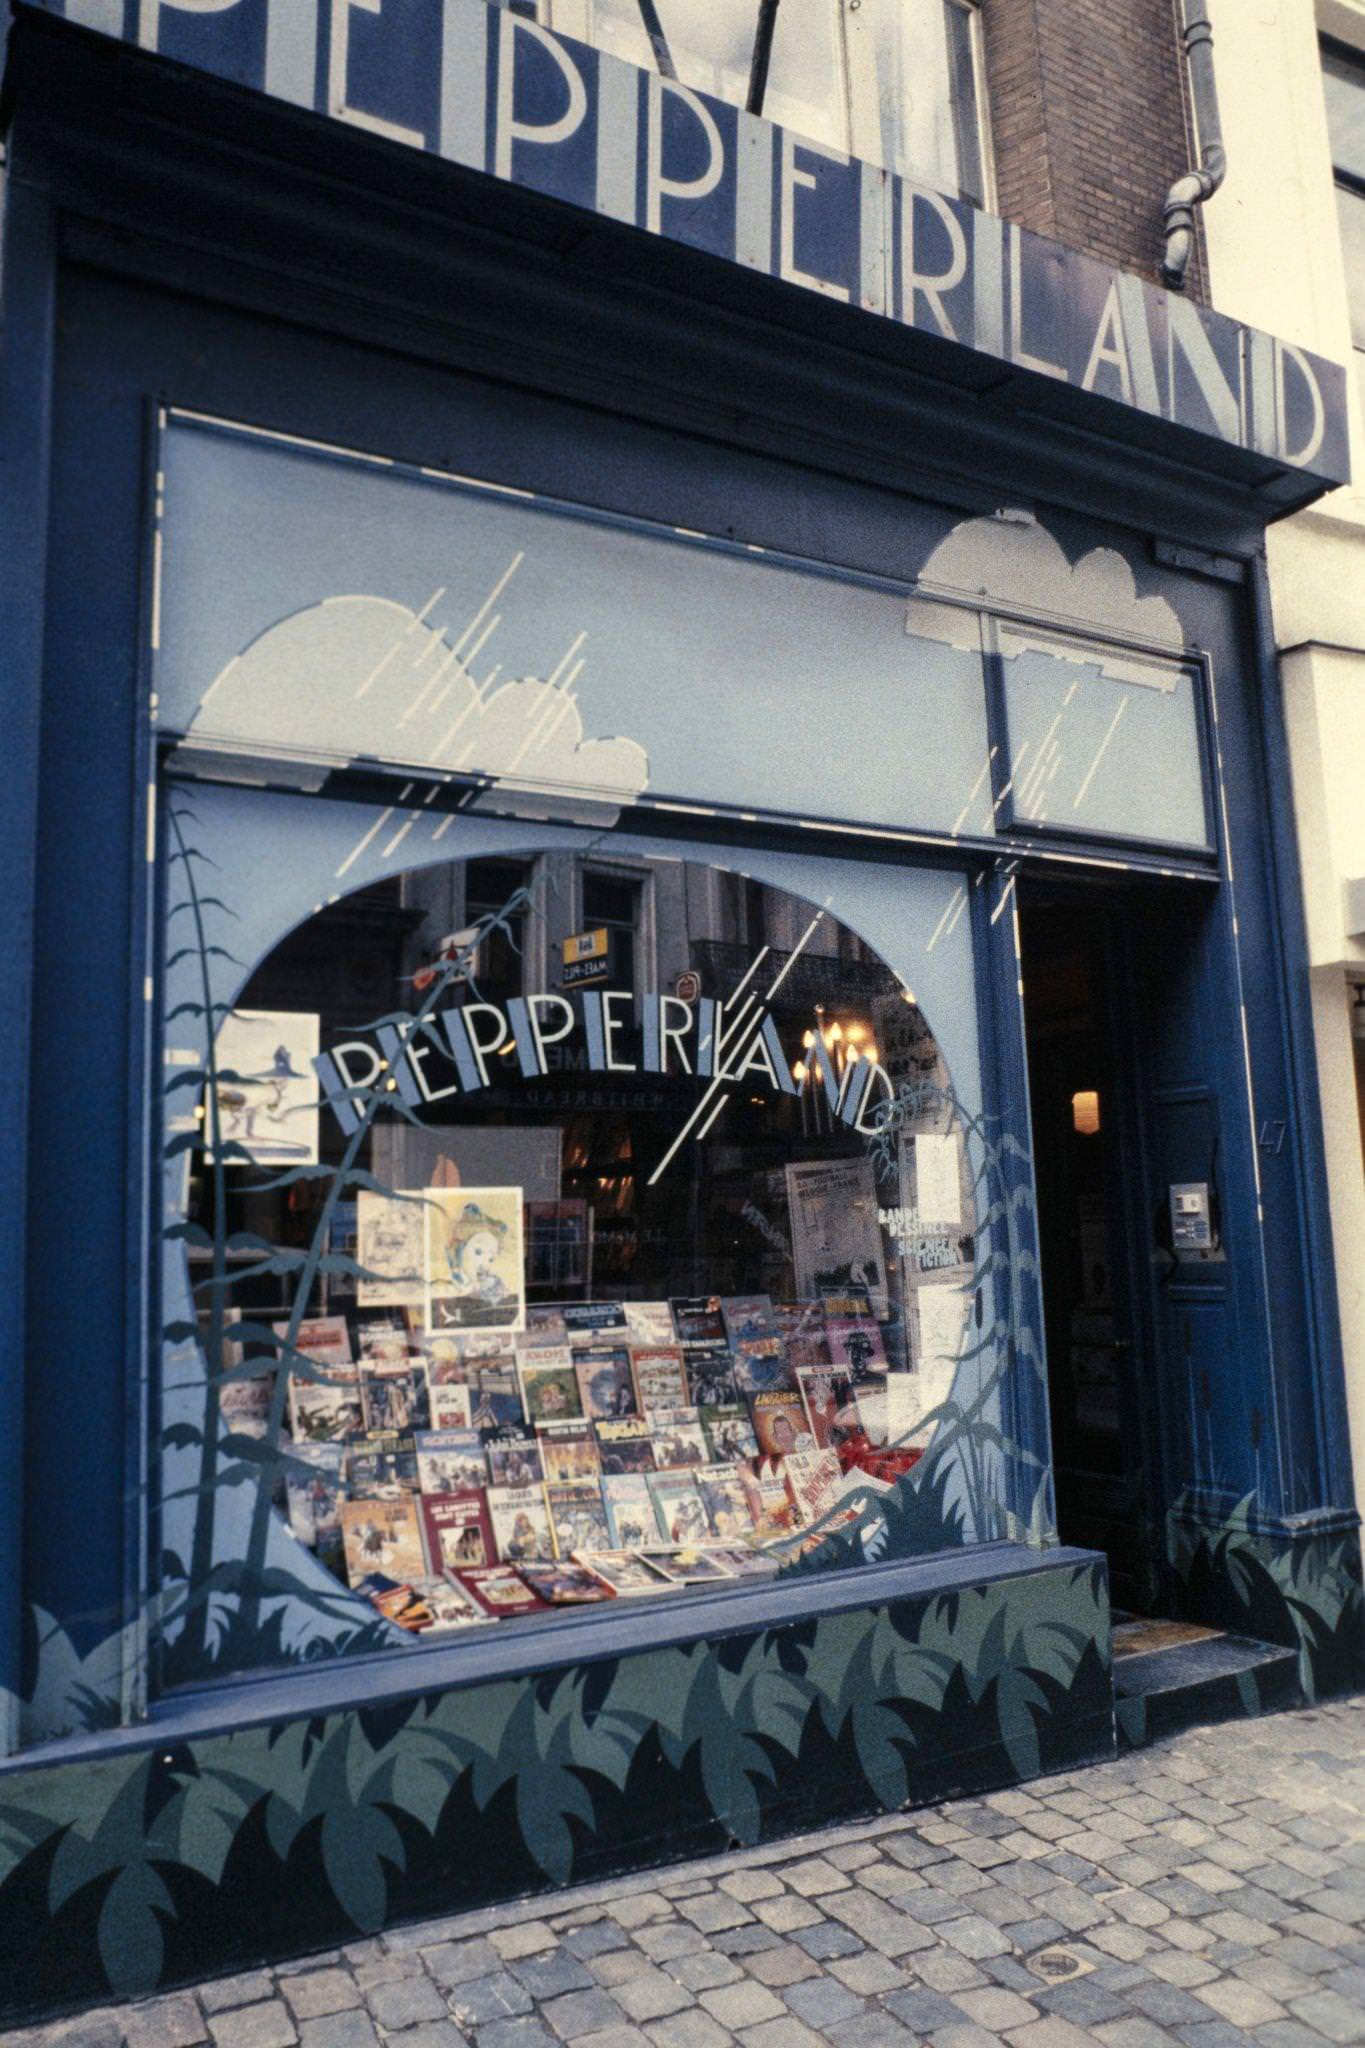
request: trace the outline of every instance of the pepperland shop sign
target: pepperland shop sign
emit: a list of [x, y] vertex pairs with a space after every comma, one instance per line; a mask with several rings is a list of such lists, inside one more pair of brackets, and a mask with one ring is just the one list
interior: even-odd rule
[[1099, 395], [1334, 483], [1349, 477], [1345, 370], [946, 196], [552, 32], [519, 13], [473, 0], [26, 0], [74, 22], [401, 144], [739, 264], [1009, 365], [1012, 371]]
[[[347, 1137], [356, 1133], [373, 1089], [391, 1090], [405, 1106], [419, 1112], [423, 1107], [500, 1086], [513, 1055], [524, 1080], [539, 1081], [561, 1064], [560, 1053], [571, 1050], [573, 1071], [691, 1077], [704, 1085], [681, 1130], [651, 1178], [656, 1180], [688, 1136], [704, 1137], [725, 1106], [729, 1089], [738, 1084], [796, 1096], [802, 1093], [769, 1010], [751, 994], [733, 1003], [702, 997], [693, 1003], [671, 993], [586, 989], [570, 995], [548, 992], [510, 999], [504, 1004], [474, 999], [424, 1017], [387, 1020], [367, 1036], [336, 1044], [313, 1060], [323, 1096]], [[817, 1028], [802, 1053], [810, 1068], [808, 1083], [823, 1092], [833, 1117], [867, 1137], [876, 1133], [875, 1108], [894, 1094], [891, 1080], [877, 1061], [862, 1058], [837, 1067]]]

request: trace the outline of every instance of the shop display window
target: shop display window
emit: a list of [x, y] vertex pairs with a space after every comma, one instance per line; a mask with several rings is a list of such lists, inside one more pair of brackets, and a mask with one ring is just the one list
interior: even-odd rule
[[[200, 1070], [193, 994], [168, 1008], [168, 1318], [172, 1344], [162, 1448], [170, 1609], [164, 1676], [355, 1649], [378, 1650], [622, 1599], [659, 1601], [884, 1554], [899, 1497], [936, 1440], [951, 1449], [965, 1365], [984, 1417], [1004, 1365], [983, 1311], [991, 1289], [977, 1229], [981, 1163], [943, 1051], [904, 978], [828, 906], [725, 866], [614, 843], [398, 865], [293, 923], [240, 981]], [[352, 810], [175, 785], [167, 795], [173, 923], [196, 932], [171, 960], [168, 994], [222, 982], [211, 935], [263, 856], [240, 857], [244, 826], [295, 834], [297, 864], [346, 843]], [[997, 1530], [950, 1457], [928, 1492], [927, 1547]], [[945, 928], [956, 896], [946, 878], [903, 877], [909, 929]], [[226, 923], [257, 932], [288, 913], [276, 899]]]

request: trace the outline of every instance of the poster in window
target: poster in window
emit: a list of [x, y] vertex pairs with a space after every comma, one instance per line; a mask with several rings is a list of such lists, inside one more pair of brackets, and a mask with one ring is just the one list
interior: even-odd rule
[[460, 1187], [428, 1189], [425, 1207], [425, 1271], [428, 1325], [437, 1332], [462, 1329], [519, 1332], [524, 1328], [525, 1311], [522, 1190], [518, 1187]]
[[[233, 1010], [223, 1021], [216, 1043], [218, 1121], [222, 1142], [243, 1145], [256, 1163], [318, 1164], [318, 1085], [312, 1062], [319, 1052], [319, 1019], [315, 1013]], [[212, 1126], [206, 1113], [206, 1136], [212, 1137]]]
[[424, 1227], [423, 1197], [418, 1191], [385, 1195], [364, 1191], [357, 1196], [357, 1261], [362, 1273], [357, 1282], [357, 1302], [360, 1307], [423, 1307], [425, 1302]]
[[890, 1310], [873, 1165], [869, 1159], [848, 1159], [789, 1163], [786, 1170], [797, 1297], [816, 1298], [829, 1290], [865, 1288], [876, 1320], [885, 1320]]

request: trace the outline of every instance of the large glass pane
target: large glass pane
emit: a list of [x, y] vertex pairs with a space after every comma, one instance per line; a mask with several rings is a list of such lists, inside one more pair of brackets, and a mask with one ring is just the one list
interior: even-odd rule
[[1365, 63], [1337, 50], [1326, 49], [1322, 56], [1325, 99], [1333, 162], [1337, 168], [1365, 180]]
[[1365, 348], [1365, 194], [1339, 184], [1335, 189], [1341, 236], [1353, 341], [1357, 349]]
[[908, 6], [905, 0], [864, 0], [853, 10], [844, 2], [843, 17], [849, 49], [850, 90], [856, 152], [905, 175], [981, 201], [983, 188], [971, 17], [968, 11], [951, 0], [926, 0]]
[[184, 735], [180, 759], [199, 770], [318, 789], [334, 770], [379, 765], [396, 772], [395, 801], [411, 773], [425, 778], [415, 802], [456, 784], [475, 807], [610, 822], [624, 806], [681, 800], [829, 821], [972, 833], [991, 831], [981, 654], [908, 631], [906, 596], [763, 557], [763, 553], [579, 514], [571, 508], [249, 434], [173, 420], [164, 438], [165, 502], [157, 684], [161, 730]]
[[1003, 627], [999, 629], [1009, 747], [1009, 814], [1016, 823], [1194, 848], [1210, 846], [1194, 672], [1176, 661], [1140, 655], [1061, 634]]
[[[166, 1363], [163, 1404], [163, 1678], [172, 1683], [269, 1663], [388, 1648], [631, 1596], [672, 1603], [780, 1570], [834, 1566], [1051, 1526], [1044, 1467], [1009, 1441], [1005, 1375], [1038, 1369], [1020, 1307], [1032, 1258], [1027, 1186], [982, 1115], [966, 878], [757, 852], [720, 865], [699, 849], [474, 820], [425, 820], [397, 852], [366, 808], [205, 786], [168, 792]], [[987, 1212], [1010, 1217], [997, 1242]]]

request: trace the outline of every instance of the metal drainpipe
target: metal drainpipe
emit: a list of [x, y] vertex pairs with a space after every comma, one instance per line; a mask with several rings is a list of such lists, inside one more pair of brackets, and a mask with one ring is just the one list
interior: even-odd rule
[[1194, 244], [1195, 207], [1208, 201], [1218, 189], [1226, 176], [1227, 162], [1222, 136], [1212, 49], [1212, 29], [1205, 0], [1180, 0], [1182, 38], [1190, 78], [1199, 165], [1180, 175], [1169, 188], [1163, 211], [1165, 251], [1162, 267], [1163, 282], [1172, 290], [1182, 289]]

